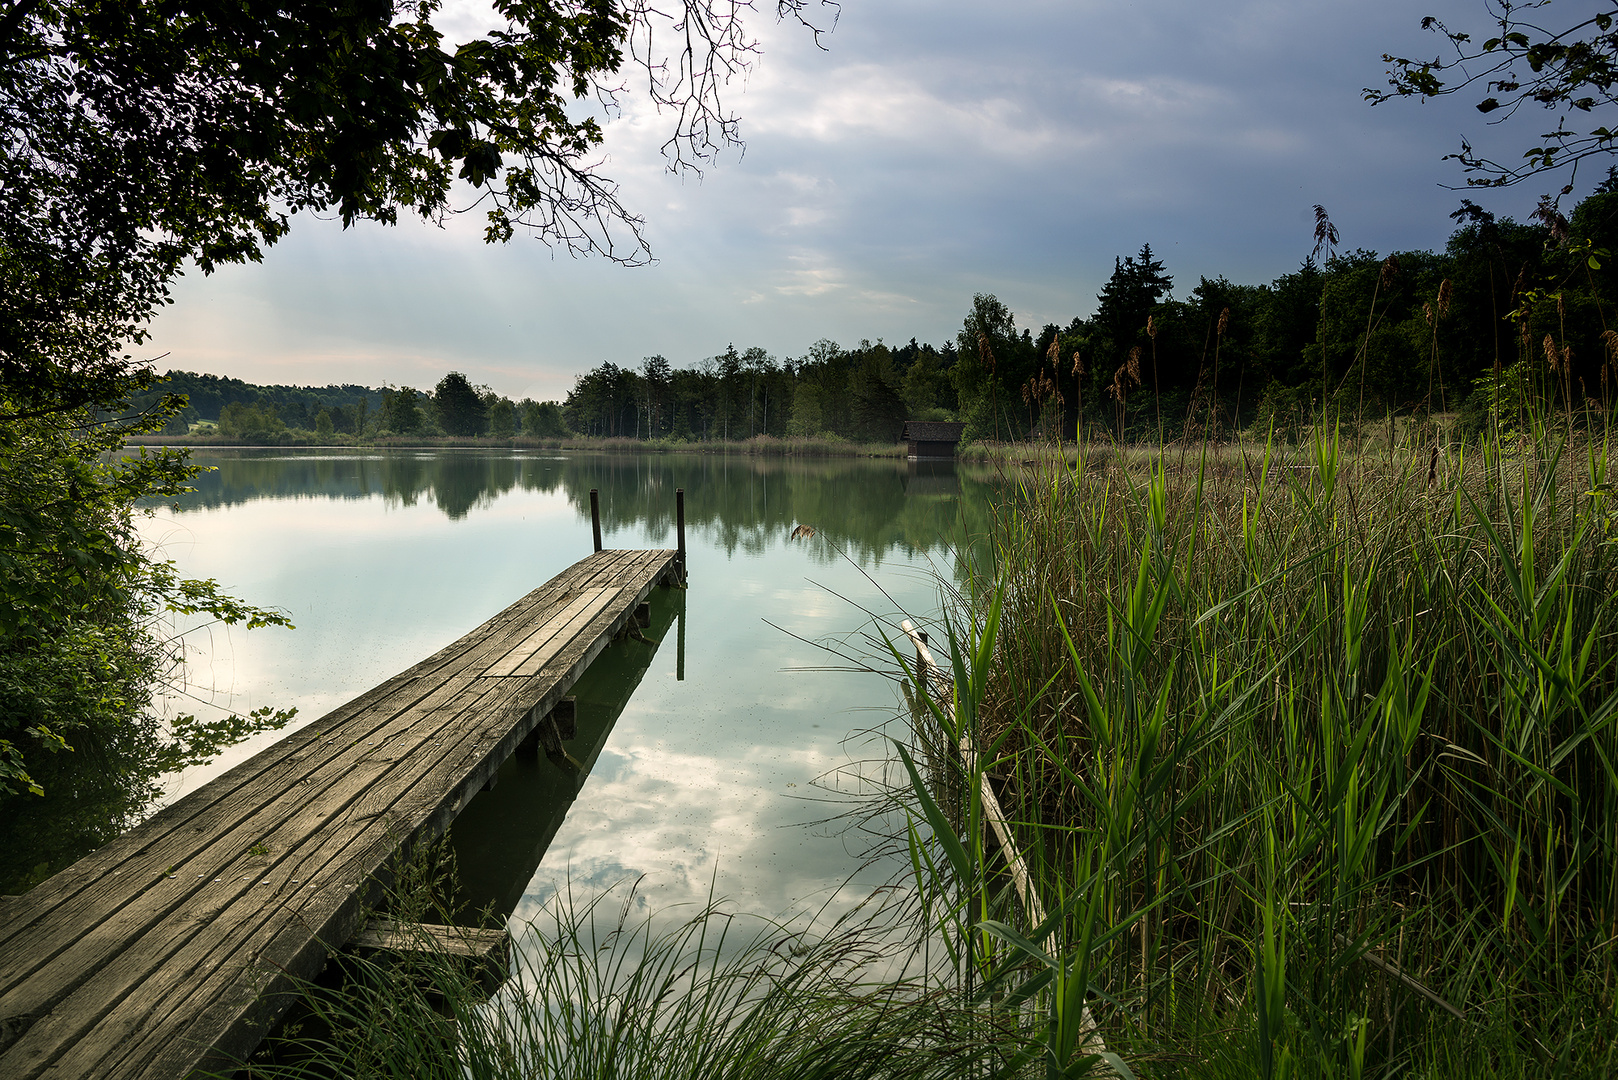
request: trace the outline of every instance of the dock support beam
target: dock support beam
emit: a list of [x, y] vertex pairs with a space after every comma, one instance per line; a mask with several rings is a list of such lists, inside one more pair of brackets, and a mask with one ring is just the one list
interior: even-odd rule
[[396, 922], [385, 919], [372, 919], [363, 926], [349, 944], [349, 949], [364, 953], [412, 953], [438, 956], [458, 965], [472, 975], [486, 995], [492, 995], [504, 981], [510, 966], [511, 943], [506, 929], [497, 929]]
[[536, 754], [542, 749], [548, 754], [560, 754], [563, 750], [562, 741], [575, 738], [577, 733], [577, 719], [576, 698], [570, 695], [559, 700], [518, 745], [518, 751]]
[[590, 492], [590, 500], [594, 551], [599, 552], [603, 550], [599, 504], [598, 489], [592, 488]]

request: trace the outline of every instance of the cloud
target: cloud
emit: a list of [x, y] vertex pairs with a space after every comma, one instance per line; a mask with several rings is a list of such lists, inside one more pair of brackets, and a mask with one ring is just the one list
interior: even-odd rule
[[[1487, 128], [1454, 102], [1367, 107], [1360, 90], [1383, 80], [1381, 53], [1432, 50], [1404, 0], [1359, 4], [1155, 0], [1124, 6], [1097, 1], [992, 7], [974, 3], [845, 5], [824, 50], [793, 23], [754, 19], [763, 54], [725, 93], [742, 117], [747, 152], [722, 154], [699, 174], [672, 175], [661, 152], [672, 118], [632, 95], [608, 126], [602, 161], [628, 206], [643, 213], [659, 264], [635, 271], [559, 254], [522, 237], [502, 249], [484, 246], [477, 216], [345, 230], [300, 214], [291, 236], [259, 265], [184, 280], [154, 328], [154, 352], [171, 350], [169, 363], [262, 381], [431, 383], [452, 366], [511, 395], [540, 386], [560, 397], [577, 374], [606, 359], [631, 365], [656, 352], [683, 366], [735, 344], [798, 356], [817, 338], [945, 341], [977, 292], [996, 292], [1030, 327], [1089, 313], [1114, 259], [1150, 241], [1184, 289], [1204, 274], [1257, 283], [1294, 269], [1312, 248], [1308, 208], [1325, 204], [1350, 245], [1382, 250], [1443, 245], [1462, 176], [1440, 158], [1465, 134], [1481, 149], [1504, 148], [1521, 133]], [[453, 39], [490, 17], [486, 4], [450, 4], [441, 23]], [[1490, 209], [1524, 216], [1537, 192], [1488, 192]], [[1443, 0], [1433, 12], [1458, 27], [1477, 21], [1471, 0]]]

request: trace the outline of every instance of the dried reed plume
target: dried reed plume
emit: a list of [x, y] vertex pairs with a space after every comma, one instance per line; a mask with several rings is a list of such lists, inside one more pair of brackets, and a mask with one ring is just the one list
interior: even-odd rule
[[1543, 339], [1543, 348], [1552, 373], [1565, 378], [1570, 371], [1571, 345], [1564, 345], [1558, 346], [1548, 332]]
[[1156, 326], [1154, 317], [1149, 314], [1146, 329], [1148, 336], [1155, 340], [1158, 331]]
[[1437, 293], [1436, 306], [1427, 302], [1423, 302], [1423, 311], [1428, 326], [1432, 328], [1432, 339], [1429, 372], [1429, 384], [1425, 408], [1431, 413], [1434, 384], [1436, 379], [1441, 411], [1447, 409], [1438, 352], [1438, 323], [1447, 317], [1451, 303], [1453, 290], [1451, 280], [1447, 278], [1442, 280]]
[[1400, 272], [1400, 264], [1396, 255], [1390, 254], [1382, 265], [1379, 278], [1379, 286], [1386, 289], [1398, 276]]
[[1618, 369], [1618, 332], [1608, 329], [1601, 334], [1599, 339], [1604, 347], [1605, 360], [1601, 368], [1601, 379], [1602, 397], [1604, 404], [1608, 402], [1610, 397], [1612, 373]]
[[1057, 387], [1055, 382], [1042, 372], [1037, 372], [1020, 390], [1024, 403], [1031, 406], [1041, 405], [1048, 400], [1054, 400], [1062, 404], [1066, 401]]
[[1329, 218], [1327, 212], [1321, 204], [1314, 205], [1315, 221], [1314, 237], [1316, 244], [1311, 257], [1319, 257], [1323, 249], [1327, 252], [1326, 262], [1330, 260], [1339, 241], [1338, 231]]
[[1138, 345], [1130, 348], [1126, 365], [1129, 376], [1135, 385], [1139, 385], [1142, 381], [1140, 367], [1141, 350]]
[[1230, 317], [1230, 310], [1228, 306], [1223, 308], [1219, 317], [1217, 324], [1217, 336], [1222, 339], [1228, 328]]
[[1120, 365], [1115, 371], [1113, 378], [1107, 387], [1107, 391], [1118, 401], [1122, 401], [1127, 394], [1127, 387], [1125, 380], [1127, 373], [1127, 365]]
[[1076, 419], [1075, 434], [1077, 440], [1082, 444], [1085, 432], [1083, 410], [1084, 401], [1082, 392], [1083, 388], [1082, 376], [1085, 370], [1080, 351], [1075, 349], [1072, 355], [1072, 375], [1079, 380], [1075, 385], [1077, 415]]

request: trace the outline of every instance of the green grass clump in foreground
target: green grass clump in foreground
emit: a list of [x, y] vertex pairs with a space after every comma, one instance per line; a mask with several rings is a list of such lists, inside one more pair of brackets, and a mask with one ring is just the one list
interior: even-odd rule
[[963, 720], [995, 761], [1046, 907], [1057, 912], [1047, 938], [1086, 966], [1099, 1029], [1145, 1073], [1184, 1076], [1607, 1076], [1618, 1066], [1614, 976], [1618, 953], [1618, 582], [1607, 447], [1566, 447], [1548, 434], [1468, 449], [1349, 454], [1327, 430], [1292, 457], [1173, 450], [1146, 464], [1060, 460], [1016, 475], [1017, 492], [1001, 507], [999, 585], [981, 583], [964, 652], [983, 655], [975, 702], [956, 679]]
[[[638, 914], [641, 901], [632, 885], [577, 903], [565, 892], [532, 924], [513, 924], [513, 958], [504, 983], [489, 999], [471, 971], [423, 944], [423, 952], [342, 958], [345, 978], [334, 988], [304, 984], [296, 989], [300, 1013], [244, 1071], [251, 1080], [307, 1080], [311, 1077], [502, 1080], [523, 1077], [635, 1080], [743, 1080], [792, 1077], [831, 1080], [902, 1080], [987, 1075], [1009, 1033], [995, 1028], [992, 1017], [962, 1006], [916, 966], [919, 957], [903, 946], [903, 913], [877, 898], [829, 928], [807, 920], [792, 926], [728, 912], [714, 902], [680, 919]], [[395, 897], [409, 904], [423, 895], [419, 888]]]

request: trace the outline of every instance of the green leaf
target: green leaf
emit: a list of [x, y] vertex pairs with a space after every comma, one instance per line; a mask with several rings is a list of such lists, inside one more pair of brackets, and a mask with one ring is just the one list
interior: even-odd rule
[[934, 800], [907, 750], [899, 742], [893, 741], [910, 776], [913, 788], [921, 805], [929, 826], [944, 849], [952, 870], [963, 885], [973, 881], [972, 862], [963, 844]]

